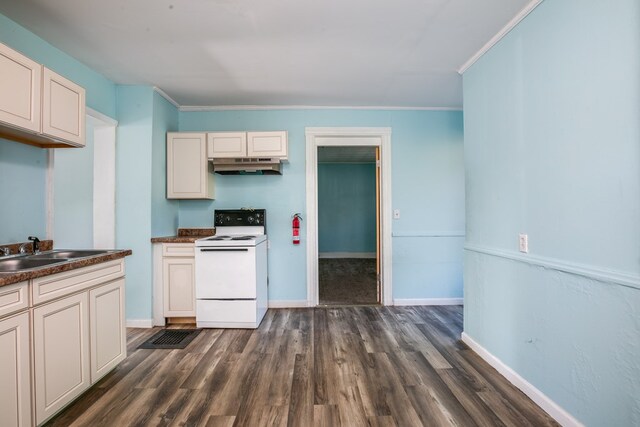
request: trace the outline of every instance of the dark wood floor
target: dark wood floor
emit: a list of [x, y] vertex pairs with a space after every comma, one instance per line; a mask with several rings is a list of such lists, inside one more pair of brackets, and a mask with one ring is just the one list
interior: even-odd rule
[[550, 417], [459, 341], [462, 325], [462, 307], [355, 307], [270, 310], [258, 330], [205, 330], [184, 350], [137, 350], [137, 346], [158, 330], [130, 329], [128, 338], [129, 357], [117, 368], [48, 424], [57, 426], [155, 426], [159, 425], [218, 426], [437, 426], [450, 425], [473, 426], [537, 426], [556, 425]]

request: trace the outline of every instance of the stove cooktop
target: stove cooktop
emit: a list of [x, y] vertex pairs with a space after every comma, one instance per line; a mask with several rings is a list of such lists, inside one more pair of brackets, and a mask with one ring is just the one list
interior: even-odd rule
[[215, 236], [207, 238], [207, 240], [215, 241], [228, 240], [251, 240], [256, 238], [256, 236], [254, 235], [230, 236], [232, 235], [224, 235], [220, 236]]
[[200, 239], [195, 242], [197, 247], [210, 246], [254, 246], [263, 242], [266, 241], [266, 235], [247, 235], [239, 234], [237, 235], [217, 235]]

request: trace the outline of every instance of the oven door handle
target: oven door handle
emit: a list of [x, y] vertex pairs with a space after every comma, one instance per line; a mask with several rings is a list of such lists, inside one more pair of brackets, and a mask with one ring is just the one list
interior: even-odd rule
[[201, 248], [200, 251], [203, 252], [247, 252], [249, 248]]

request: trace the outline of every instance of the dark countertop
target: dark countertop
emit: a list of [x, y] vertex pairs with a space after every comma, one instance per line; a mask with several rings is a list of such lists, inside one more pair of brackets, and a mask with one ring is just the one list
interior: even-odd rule
[[63, 263], [50, 265], [39, 268], [26, 271], [15, 272], [4, 272], [0, 273], [0, 287], [3, 286], [53, 274], [76, 269], [109, 261], [132, 255], [132, 250], [112, 250], [105, 254], [71, 260]]
[[215, 228], [179, 228], [177, 231], [177, 235], [171, 236], [157, 237], [151, 238], [151, 243], [193, 243], [200, 238], [207, 237], [215, 235]]

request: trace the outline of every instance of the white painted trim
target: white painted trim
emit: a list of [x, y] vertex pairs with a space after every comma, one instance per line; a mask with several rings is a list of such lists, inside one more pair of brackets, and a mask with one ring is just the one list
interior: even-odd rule
[[154, 85], [153, 90], [156, 92], [165, 99], [177, 108], [181, 110], [182, 112], [182, 107], [172, 98], [165, 92], [160, 88]]
[[118, 121], [104, 114], [89, 107], [86, 107], [86, 114], [91, 121], [94, 127], [107, 126], [117, 127]]
[[337, 259], [352, 258], [365, 259], [376, 258], [376, 252], [319, 252], [319, 258]]
[[255, 110], [379, 110], [402, 111], [462, 111], [462, 107], [425, 107], [417, 106], [413, 107], [409, 106], [318, 106], [296, 105], [246, 105], [226, 106], [222, 105], [220, 106], [179, 106], [180, 112], [195, 112], [218, 111], [232, 111]]
[[307, 300], [268, 300], [268, 308], [301, 308], [308, 307], [308, 303]]
[[584, 425], [576, 419], [542, 392], [526, 380], [515, 371], [499, 359], [484, 348], [467, 334], [463, 331], [461, 335], [461, 340], [491, 366], [494, 368], [512, 384], [519, 389], [552, 417], [561, 425], [567, 427], [580, 427]]
[[381, 162], [381, 231], [382, 299], [381, 304], [390, 306], [393, 302], [392, 295], [392, 233], [391, 221], [392, 217], [391, 170], [391, 128], [350, 128], [330, 127], [324, 128], [311, 127], [305, 128], [306, 144], [306, 193], [307, 261], [307, 297], [309, 306], [316, 306], [319, 300], [318, 277], [318, 232], [317, 209], [317, 146], [379, 146]]
[[99, 249], [113, 249], [116, 245], [116, 209], [115, 205], [116, 195], [116, 128], [117, 122], [103, 122], [96, 119], [92, 120], [97, 124], [93, 130], [94, 153], [93, 166], [93, 247]]
[[125, 323], [127, 328], [152, 328], [153, 326], [153, 319], [127, 319]]
[[394, 299], [394, 306], [427, 306], [450, 305], [463, 305], [463, 298], [425, 298], [421, 299]]
[[539, 5], [544, 0], [532, 0], [497, 33], [483, 46], [473, 55], [458, 69], [458, 73], [462, 74], [504, 37], [520, 22]]
[[429, 231], [427, 232], [419, 232], [417, 233], [411, 232], [412, 233], [394, 232], [391, 237], [407, 238], [418, 237], [465, 237], [465, 231]]
[[640, 289], [640, 276], [631, 274], [625, 272], [608, 269], [594, 267], [587, 265], [569, 262], [557, 259], [510, 251], [478, 245], [470, 244], [464, 246], [465, 250], [520, 262], [527, 264], [555, 270], [596, 280], [607, 283], [611, 283], [636, 289]]
[[152, 244], [152, 253], [153, 265], [152, 269], [153, 319], [153, 326], [165, 326], [166, 319], [164, 316], [164, 304], [163, 267], [163, 260], [162, 249], [163, 245], [160, 243]]
[[46, 192], [45, 198], [46, 214], [46, 238], [49, 240], [54, 240], [54, 183], [55, 149], [47, 149]]

